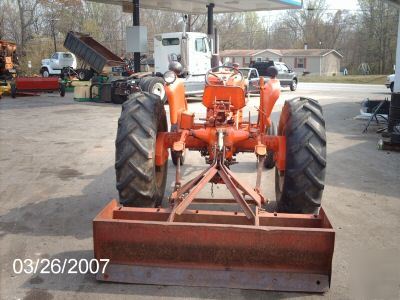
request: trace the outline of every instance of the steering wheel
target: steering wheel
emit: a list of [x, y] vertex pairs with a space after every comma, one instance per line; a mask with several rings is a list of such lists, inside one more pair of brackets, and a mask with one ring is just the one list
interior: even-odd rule
[[[218, 66], [208, 70], [205, 76], [205, 80], [207, 85], [214, 85], [216, 84], [209, 81], [209, 77], [212, 76], [218, 79], [218, 82], [226, 86], [227, 82], [233, 77], [238, 75], [241, 83], [245, 80], [244, 79], [243, 73], [239, 70], [232, 67], [224, 66]], [[220, 69], [223, 69], [225, 72], [219, 72]], [[229, 70], [229, 73], [226, 72], [227, 69]]]

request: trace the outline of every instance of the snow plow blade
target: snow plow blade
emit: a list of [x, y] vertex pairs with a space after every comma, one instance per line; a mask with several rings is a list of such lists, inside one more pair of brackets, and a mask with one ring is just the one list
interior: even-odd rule
[[322, 208], [319, 215], [269, 213], [264, 211], [259, 212], [259, 225], [254, 225], [243, 213], [222, 211], [186, 210], [181, 214], [176, 216], [173, 222], [167, 221], [172, 209], [120, 207], [114, 199], [97, 215], [93, 222], [94, 254], [96, 259], [110, 259], [109, 264], [97, 274], [97, 279], [104, 281], [144, 284], [219, 287], [265, 290], [313, 292], [325, 292], [329, 289], [335, 234], [329, 221]]

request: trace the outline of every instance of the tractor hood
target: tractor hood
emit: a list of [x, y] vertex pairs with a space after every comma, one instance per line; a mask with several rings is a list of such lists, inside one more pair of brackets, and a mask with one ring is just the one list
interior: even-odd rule
[[[157, 0], [140, 0], [140, 7], [143, 8], [155, 9], [193, 14], [203, 14], [207, 13], [206, 5], [213, 3], [215, 4], [214, 13], [227, 13], [234, 12], [257, 11], [279, 10], [288, 9], [297, 9], [302, 7], [303, 1], [299, 0], [235, 0], [230, 1], [224, 0], [201, 0], [197, 1], [189, 0], [165, 0], [161, 1]], [[133, 12], [133, 7], [132, 0], [88, 0], [88, 1], [108, 4], [121, 5], [124, 12]]]

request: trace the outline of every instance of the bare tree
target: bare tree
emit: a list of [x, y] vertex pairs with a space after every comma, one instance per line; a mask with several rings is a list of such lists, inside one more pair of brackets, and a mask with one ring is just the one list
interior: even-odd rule
[[20, 33], [19, 41], [20, 49], [20, 54], [24, 55], [25, 51], [26, 42], [33, 38], [32, 33], [32, 29], [31, 27], [35, 22], [37, 18], [37, 8], [39, 4], [40, 0], [16, 0], [18, 8], [19, 13]]

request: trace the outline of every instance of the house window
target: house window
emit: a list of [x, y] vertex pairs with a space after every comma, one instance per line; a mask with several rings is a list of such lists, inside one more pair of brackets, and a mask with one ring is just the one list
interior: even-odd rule
[[262, 60], [262, 58], [261, 57], [257, 57], [256, 60], [257, 62], [261, 62]]
[[306, 58], [298, 58], [294, 59], [296, 60], [295, 64], [295, 68], [299, 68], [302, 69], [306, 68]]
[[245, 57], [245, 63], [248, 64], [250, 63], [250, 57]]

